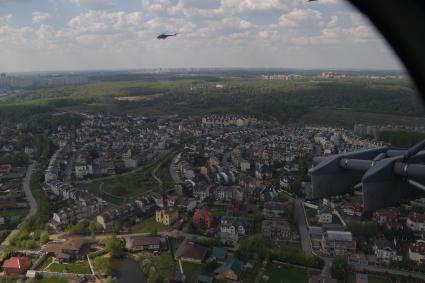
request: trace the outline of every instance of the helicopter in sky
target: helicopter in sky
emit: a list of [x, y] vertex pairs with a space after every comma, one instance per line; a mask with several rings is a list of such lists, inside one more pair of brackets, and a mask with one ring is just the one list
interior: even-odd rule
[[163, 33], [159, 35], [158, 34], [157, 39], [162, 39], [164, 40], [168, 38], [168, 37], [177, 36], [177, 33], [171, 34]]

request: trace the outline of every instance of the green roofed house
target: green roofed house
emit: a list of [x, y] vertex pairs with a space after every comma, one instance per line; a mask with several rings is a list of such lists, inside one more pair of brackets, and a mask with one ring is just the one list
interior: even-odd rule
[[213, 247], [212, 251], [212, 255], [211, 255], [213, 259], [217, 260], [219, 262], [223, 262], [226, 258], [227, 252], [227, 248], [219, 247]]
[[214, 280], [214, 278], [210, 276], [203, 275], [199, 275], [197, 278], [197, 283], [212, 283]]
[[239, 259], [233, 257], [229, 257], [223, 264], [214, 271], [218, 279], [224, 279], [237, 281], [239, 278], [242, 272], [242, 262], [238, 260]]

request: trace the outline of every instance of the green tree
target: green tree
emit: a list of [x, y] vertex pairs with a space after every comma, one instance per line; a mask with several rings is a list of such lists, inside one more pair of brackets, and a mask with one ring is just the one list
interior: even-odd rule
[[49, 233], [46, 231], [42, 231], [40, 235], [40, 239], [41, 243], [45, 244], [46, 243], [48, 242], [49, 238]]
[[96, 238], [96, 233], [97, 229], [96, 222], [92, 221], [91, 223], [90, 221], [89, 227], [90, 235], [92, 240], [95, 240]]
[[104, 257], [99, 256], [94, 259], [94, 263], [97, 269], [98, 269], [104, 274], [110, 274], [112, 271], [112, 265], [110, 260]]
[[114, 235], [112, 235], [106, 239], [105, 246], [105, 250], [110, 253], [113, 258], [118, 258], [123, 256], [124, 252], [121, 241]]
[[108, 283], [117, 283], [118, 281], [115, 277], [109, 276], [106, 280], [105, 282]]
[[332, 264], [332, 273], [335, 278], [340, 280], [344, 280], [349, 270], [349, 266], [347, 258], [344, 256], [338, 256], [334, 258]]

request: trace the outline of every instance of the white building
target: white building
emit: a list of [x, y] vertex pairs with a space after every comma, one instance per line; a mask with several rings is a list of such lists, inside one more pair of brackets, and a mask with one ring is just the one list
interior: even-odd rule
[[418, 213], [414, 212], [410, 212], [407, 218], [406, 223], [407, 227], [412, 230], [414, 231], [421, 232], [425, 232], [425, 214]]

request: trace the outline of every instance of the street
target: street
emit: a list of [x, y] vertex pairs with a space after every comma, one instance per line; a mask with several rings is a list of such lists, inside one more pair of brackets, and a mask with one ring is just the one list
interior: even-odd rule
[[307, 226], [304, 210], [302, 206], [302, 200], [295, 199], [296, 212], [298, 215], [298, 224], [301, 242], [303, 251], [307, 254], [310, 255], [312, 254], [312, 250], [310, 237]]

